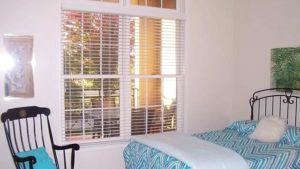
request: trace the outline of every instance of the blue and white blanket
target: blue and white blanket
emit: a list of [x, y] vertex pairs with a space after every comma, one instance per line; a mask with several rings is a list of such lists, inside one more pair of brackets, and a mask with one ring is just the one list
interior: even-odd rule
[[[286, 168], [295, 169], [300, 168], [300, 149], [294, 146], [278, 143], [274, 144], [270, 144], [264, 143], [249, 139], [245, 134], [241, 133], [231, 130], [226, 129], [224, 130], [202, 133], [192, 135], [201, 140], [205, 140], [230, 149], [236, 152], [242, 156], [247, 162], [251, 169], [288, 169]], [[160, 168], [169, 169], [167, 168], [176, 169], [185, 169], [194, 168], [192, 163], [185, 159], [180, 156], [172, 154], [170, 152], [156, 148], [149, 146], [147, 142], [141, 143], [144, 141], [138, 138], [136, 141], [134, 140], [125, 148], [124, 153], [125, 164], [127, 169], [141, 169]], [[202, 161], [204, 164], [206, 159], [202, 160], [198, 159], [200, 164]], [[200, 146], [198, 149], [194, 147], [195, 150], [202, 149]]]
[[192, 168], [203, 169], [247, 169], [249, 168], [245, 160], [239, 155], [235, 152], [231, 150], [217, 145], [191, 136], [177, 133], [165, 133], [161, 134], [153, 134], [134, 137], [133, 140], [159, 150], [165, 153], [182, 161]]
[[248, 134], [243, 133], [228, 129], [224, 129], [226, 130], [215, 131], [203, 133], [195, 134], [193, 136], [222, 146], [230, 149], [240, 154], [248, 163], [251, 169], [300, 169], [300, 148], [293, 145], [290, 145], [279, 142], [277, 143], [265, 143], [248, 138]]

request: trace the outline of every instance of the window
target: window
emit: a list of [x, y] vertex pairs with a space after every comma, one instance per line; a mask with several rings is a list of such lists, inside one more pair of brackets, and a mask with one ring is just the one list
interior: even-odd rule
[[131, 0], [131, 4], [134, 5], [145, 6], [161, 8], [172, 9], [176, 9], [176, 0]]
[[183, 21], [179, 20], [109, 14], [63, 10], [62, 16], [62, 45], [63, 49], [62, 56], [63, 65], [64, 125], [64, 140], [68, 141], [79, 140], [90, 140], [97, 139], [102, 140], [123, 139], [135, 135], [180, 130], [182, 126], [183, 96]]
[[102, 2], [115, 3], [119, 3], [119, 0], [89, 0], [92, 1], [98, 1]]

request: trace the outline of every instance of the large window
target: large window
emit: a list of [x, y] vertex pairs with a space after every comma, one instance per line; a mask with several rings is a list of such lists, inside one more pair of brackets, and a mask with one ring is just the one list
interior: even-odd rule
[[68, 141], [77, 140], [91, 140], [95, 139], [106, 140], [127, 138], [134, 135], [163, 132], [181, 129], [182, 125], [183, 97], [183, 22], [179, 20], [140, 17], [66, 10], [62, 14], [62, 43], [63, 49], [62, 56], [63, 64], [64, 112], [64, 140]]

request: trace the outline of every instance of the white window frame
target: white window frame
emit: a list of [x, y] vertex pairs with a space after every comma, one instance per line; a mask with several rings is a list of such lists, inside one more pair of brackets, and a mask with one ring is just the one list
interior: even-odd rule
[[176, 10], [172, 9], [160, 8], [144, 6], [132, 5], [130, 5], [130, 0], [122, 0], [118, 3], [113, 3], [103, 2], [84, 0], [62, 0], [62, 9], [67, 10], [76, 10], [94, 12], [109, 13], [113, 14], [128, 15], [140, 16], [151, 17], [155, 17], [169, 19], [178, 19], [185, 20], [185, 16], [184, 3], [185, 0], [176, 0]]
[[[148, 17], [156, 18], [173, 19], [186, 20], [185, 11], [185, 0], [176, 0], [176, 10], [172, 9], [160, 8], [134, 5], [130, 5], [130, 0], [122, 0], [118, 3], [112, 3], [95, 1], [83, 0], [61, 0], [61, 6], [62, 10], [72, 10], [86, 12], [96, 12], [113, 14], [133, 16]], [[118, 137], [101, 138], [100, 141], [98, 139], [69, 141], [62, 139], [66, 136], [61, 137], [61, 143], [70, 143], [75, 142], [80, 144], [84, 144], [107, 143], [117, 143], [129, 140], [128, 139], [128, 133], [123, 134], [122, 132], [125, 127], [123, 126], [121, 121], [125, 119], [131, 119], [130, 116], [132, 116], [124, 113], [132, 110], [128, 110], [124, 110], [124, 106], [120, 105], [120, 136]], [[63, 64], [63, 57], [60, 57], [61, 61], [61, 98], [62, 102], [61, 106], [61, 112], [65, 112], [64, 103], [64, 78], [70, 75], [64, 75]], [[124, 79], [130, 81], [133, 76], [129, 74], [119, 78], [120, 79], [120, 94], [122, 90], [129, 90], [129, 91], [123, 91], [123, 92], [127, 93], [131, 93], [130, 92], [130, 88], [123, 87], [128, 84], [123, 85]], [[184, 124], [183, 123], [184, 118], [183, 111], [184, 107], [182, 104], [181, 111], [177, 111], [177, 117], [182, 117], [176, 122], [180, 124], [176, 131], [183, 131]], [[125, 95], [120, 95], [120, 101], [122, 98], [123, 102], [121, 104], [130, 104], [130, 100], [124, 99]], [[65, 122], [65, 115], [64, 113], [60, 114], [63, 125]], [[181, 94], [182, 98], [178, 97], [177, 100], [184, 104], [183, 100], [184, 94]], [[176, 75], [175, 77], [181, 79], [179, 80], [184, 80], [183, 75]], [[107, 78], [113, 78], [120, 75], [108, 75]], [[165, 77], [169, 77], [162, 75], [158, 75], [160, 78]], [[187, 46], [183, 43], [183, 50]], [[129, 42], [120, 41], [120, 43], [127, 43]], [[137, 75], [135, 76], [141, 78], [143, 76]], [[63, 130], [59, 131], [63, 134]], [[120, 26], [124, 26], [121, 23]], [[126, 127], [130, 129], [130, 126]], [[182, 92], [184, 90], [182, 87]], [[184, 85], [184, 82], [181, 83]]]

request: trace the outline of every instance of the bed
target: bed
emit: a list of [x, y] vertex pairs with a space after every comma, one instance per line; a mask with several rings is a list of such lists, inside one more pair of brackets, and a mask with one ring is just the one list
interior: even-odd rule
[[[126, 169], [170, 168], [175, 169], [204, 168], [227, 168], [233, 169], [235, 164], [239, 169], [245, 168], [258, 169], [284, 169], [288, 168], [295, 169], [300, 168], [300, 133], [297, 128], [300, 122], [299, 114], [298, 114], [300, 103], [299, 97], [300, 90], [295, 89], [277, 88], [272, 88], [254, 92], [249, 101], [251, 110], [250, 120], [238, 121], [231, 124], [222, 130], [201, 133], [197, 133], [187, 136], [177, 136], [177, 134], [170, 134], [155, 136], [157, 135], [134, 137], [123, 151]], [[272, 143], [267, 143], [252, 139], [248, 137], [255, 129], [259, 121], [265, 117], [274, 116], [286, 119], [286, 122], [289, 126], [282, 138], [278, 142]], [[192, 154], [196, 151], [204, 153], [204, 158], [197, 154]], [[211, 150], [207, 148], [215, 145], [218, 145], [217, 149]], [[211, 155], [208, 153], [216, 151], [216, 154], [210, 154], [216, 159], [205, 157]], [[247, 165], [247, 167], [238, 167], [244, 165], [243, 160]], [[183, 140], [189, 140], [190, 142], [184, 143]], [[226, 153], [223, 157], [218, 154]], [[191, 146], [195, 141], [197, 145]], [[200, 163], [196, 168], [195, 163]], [[192, 147], [189, 151], [187, 147]], [[231, 164], [227, 166], [226, 162]], [[202, 163], [208, 163], [203, 166]], [[235, 156], [237, 153], [239, 157]], [[198, 142], [200, 143], [198, 148]], [[237, 158], [242, 157], [242, 159]]]

